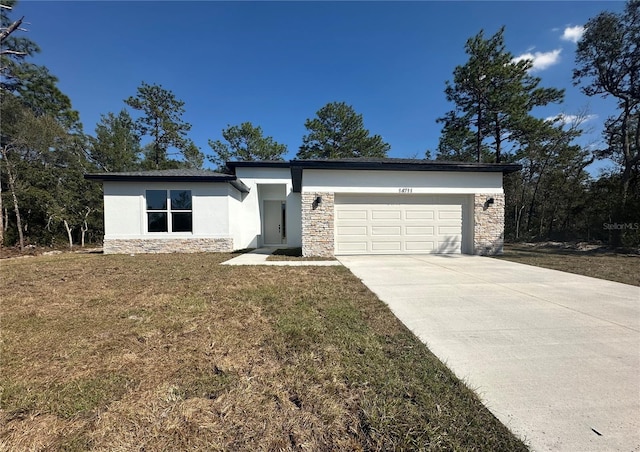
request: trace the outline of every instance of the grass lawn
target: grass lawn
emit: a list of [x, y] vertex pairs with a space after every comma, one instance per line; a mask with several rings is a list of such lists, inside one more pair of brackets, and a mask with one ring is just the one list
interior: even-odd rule
[[473, 393], [432, 355], [359, 280], [342, 267], [241, 267], [217, 265], [231, 256], [221, 254], [116, 256], [67, 254], [0, 261], [0, 318], [2, 332], [0, 346], [0, 450], [406, 450], [526, 450], [525, 446], [494, 418]]
[[633, 285], [640, 286], [640, 255], [634, 254], [617, 254], [610, 251], [595, 250], [589, 251], [582, 251], [570, 248], [543, 246], [535, 246], [520, 244], [504, 244], [504, 255], [495, 257], [500, 259], [547, 268]]

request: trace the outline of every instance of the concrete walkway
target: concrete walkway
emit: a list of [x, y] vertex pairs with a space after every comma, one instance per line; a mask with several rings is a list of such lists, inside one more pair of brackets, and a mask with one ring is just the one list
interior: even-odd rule
[[348, 256], [339, 259], [391, 308], [394, 313], [444, 362], [477, 393], [492, 412], [535, 451], [640, 451], [640, 288], [632, 286], [494, 259], [472, 256]]
[[224, 262], [220, 265], [261, 265], [284, 266], [338, 266], [342, 265], [338, 260], [328, 261], [301, 260], [281, 261], [268, 261], [267, 258], [278, 248], [260, 248], [243, 254]]

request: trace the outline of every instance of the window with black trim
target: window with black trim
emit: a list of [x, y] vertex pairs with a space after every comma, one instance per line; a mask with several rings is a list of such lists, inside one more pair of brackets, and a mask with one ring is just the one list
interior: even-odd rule
[[190, 190], [146, 190], [147, 224], [147, 232], [192, 232], [192, 196]]

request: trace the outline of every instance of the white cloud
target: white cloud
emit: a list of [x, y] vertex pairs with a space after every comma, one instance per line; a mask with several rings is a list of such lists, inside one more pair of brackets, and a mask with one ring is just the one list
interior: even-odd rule
[[554, 123], [558, 122], [564, 125], [569, 124], [575, 123], [577, 120], [580, 123], [582, 123], [596, 119], [599, 116], [595, 114], [590, 114], [582, 116], [577, 115], [565, 114], [561, 113], [556, 115], [545, 118], [546, 121]]
[[516, 63], [525, 59], [532, 60], [532, 70], [537, 71], [546, 69], [551, 66], [558, 63], [560, 60], [560, 54], [563, 49], [557, 49], [547, 52], [533, 52], [535, 53], [528, 52], [515, 57], [512, 61]]
[[583, 26], [577, 25], [578, 26], [566, 27], [561, 38], [561, 39], [566, 41], [570, 41], [576, 43], [580, 40], [585, 30]]

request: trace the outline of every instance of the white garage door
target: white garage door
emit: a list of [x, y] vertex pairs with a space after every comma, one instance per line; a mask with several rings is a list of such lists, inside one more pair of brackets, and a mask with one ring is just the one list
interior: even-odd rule
[[336, 195], [335, 206], [335, 253], [339, 255], [356, 254], [418, 254], [441, 253], [460, 253], [462, 240], [462, 210], [463, 198], [453, 196], [397, 195], [358, 196]]

